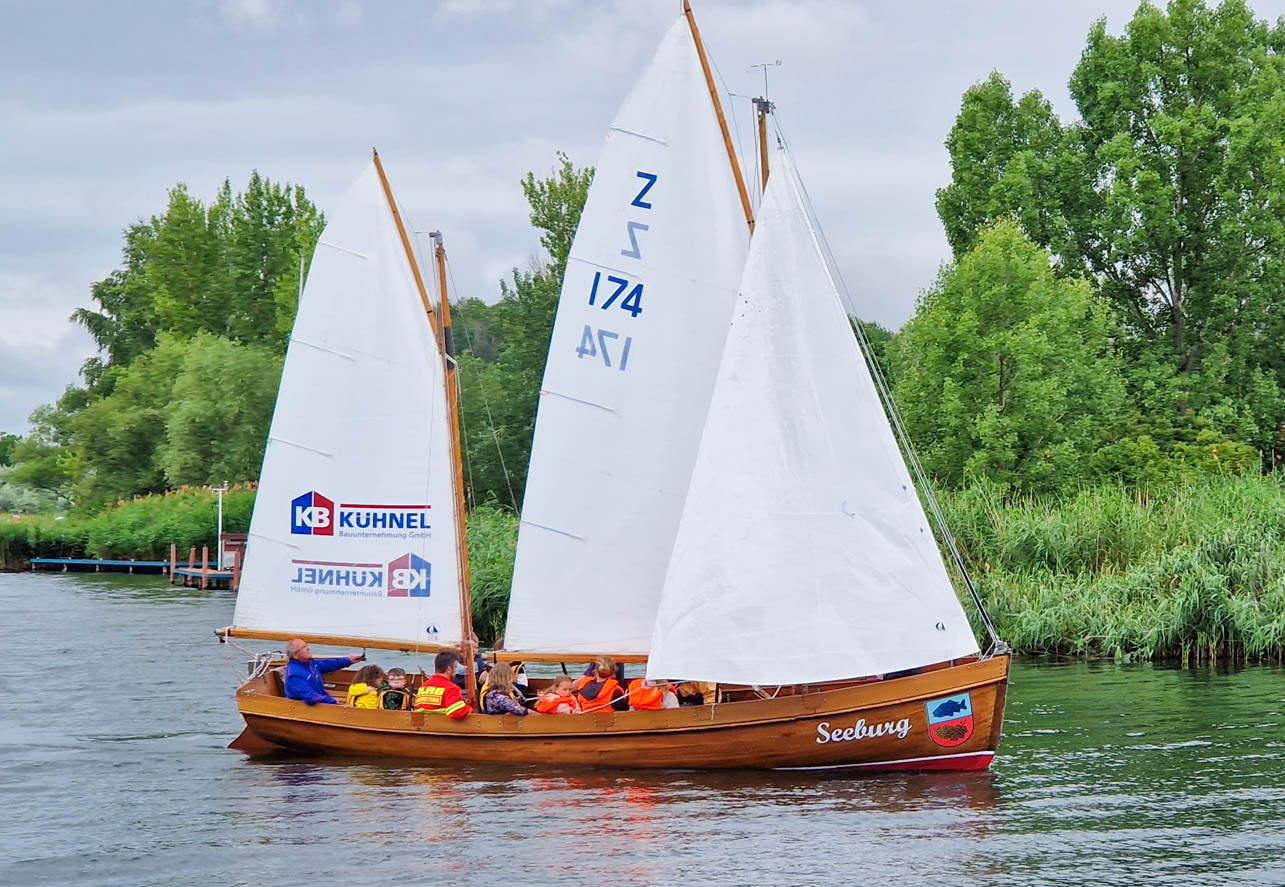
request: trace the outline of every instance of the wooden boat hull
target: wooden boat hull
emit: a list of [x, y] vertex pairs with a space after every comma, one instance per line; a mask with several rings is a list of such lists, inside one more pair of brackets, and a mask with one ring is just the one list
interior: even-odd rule
[[414, 759], [441, 764], [529, 764], [618, 768], [723, 769], [981, 770], [989, 766], [999, 742], [1009, 665], [1006, 654], [893, 679], [785, 696], [650, 712], [593, 712], [577, 716], [471, 716], [455, 721], [429, 713], [367, 710], [330, 705], [308, 706], [275, 693], [270, 675], [244, 684], [238, 691], [238, 705], [249, 730], [260, 739], [291, 750]]

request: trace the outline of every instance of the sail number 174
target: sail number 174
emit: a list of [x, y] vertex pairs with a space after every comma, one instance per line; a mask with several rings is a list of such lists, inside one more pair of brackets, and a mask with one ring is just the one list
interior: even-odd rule
[[600, 358], [607, 367], [624, 371], [627, 366], [633, 336], [621, 337], [619, 333], [603, 329], [597, 329], [585, 324], [580, 344], [575, 351], [579, 358]]

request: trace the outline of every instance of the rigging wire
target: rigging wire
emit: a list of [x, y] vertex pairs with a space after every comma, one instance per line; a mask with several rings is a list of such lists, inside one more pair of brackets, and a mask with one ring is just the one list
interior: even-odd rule
[[[482, 379], [482, 375], [475, 361], [470, 361], [473, 367], [478, 387], [490, 427], [502, 471], [510, 498], [512, 509], [515, 514], [520, 513], [513, 488], [510, 474], [501, 447], [492, 412]], [[466, 346], [471, 354], [475, 354], [467, 324], [461, 324], [464, 335]], [[455, 291], [459, 292], [453, 273], [453, 267], [448, 257], [446, 264], [447, 273], [450, 279], [450, 285]], [[472, 465], [469, 459], [470, 485], [472, 485]], [[459, 374], [457, 374], [457, 387], [459, 384]]]
[[[714, 74], [721, 85], [721, 92], [729, 98], [726, 103], [732, 122], [732, 128], [735, 134], [734, 143], [740, 147], [742, 155], [744, 152], [744, 146], [743, 137], [739, 128], [739, 121], [735, 112], [735, 104], [730, 98], [737, 97], [729, 88], [716, 62], [711, 55], [708, 59]], [[744, 170], [739, 155], [736, 159], [744, 180]], [[752, 205], [753, 213], [757, 216], [758, 207]]]
[[[953, 535], [949, 528], [937, 497], [919, 459], [892, 395], [890, 387], [879, 365], [860, 318], [852, 308], [852, 299], [824, 232], [818, 222], [814, 207], [805, 185], [796, 168], [794, 177], [804, 201], [814, 235], [821, 248], [846, 310], [857, 322], [852, 325], [874, 382], [920, 492], [927, 503], [943, 540], [967, 588], [991, 641], [991, 653], [1008, 652], [1009, 646], [1000, 636], [983, 602]], [[784, 130], [775, 111], [770, 111], [780, 146], [792, 156]]]

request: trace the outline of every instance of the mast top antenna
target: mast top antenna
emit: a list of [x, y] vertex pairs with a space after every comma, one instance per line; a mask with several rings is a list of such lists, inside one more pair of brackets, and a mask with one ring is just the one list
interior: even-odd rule
[[[761, 68], [763, 73], [764, 85], [764, 101], [766, 101], [769, 94], [768, 87], [768, 69], [771, 67], [778, 67], [782, 65], [782, 59], [776, 59], [775, 61], [755, 64], [750, 66], [749, 70], [753, 70], [757, 68]], [[771, 111], [771, 106], [765, 109]]]

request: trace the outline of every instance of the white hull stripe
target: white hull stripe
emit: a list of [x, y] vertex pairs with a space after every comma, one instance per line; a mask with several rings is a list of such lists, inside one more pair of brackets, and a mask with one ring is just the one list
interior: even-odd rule
[[959, 758], [970, 758], [984, 756], [993, 759], [995, 752], [991, 751], [960, 753], [884, 761], [880, 761], [844, 764], [806, 766], [798, 767], [777, 767], [771, 769], [778, 770], [817, 770], [840, 769], [875, 768]]

